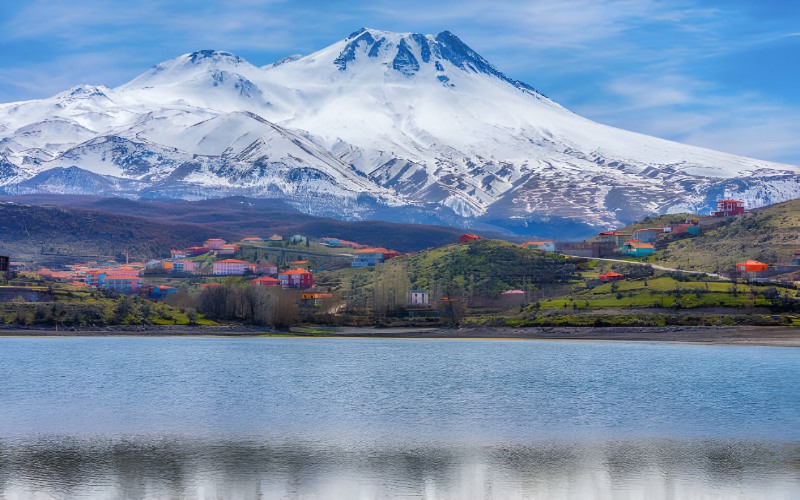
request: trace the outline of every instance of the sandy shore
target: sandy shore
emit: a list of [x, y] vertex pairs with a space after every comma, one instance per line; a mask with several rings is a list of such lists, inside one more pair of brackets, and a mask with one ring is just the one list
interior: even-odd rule
[[312, 330], [300, 328], [287, 332], [263, 328], [240, 326], [197, 327], [175, 326], [146, 326], [126, 327], [119, 326], [92, 329], [64, 330], [46, 329], [0, 328], [0, 336], [28, 337], [61, 336], [204, 336], [241, 337], [271, 335], [329, 337], [461, 339], [465, 338], [488, 339], [603, 340], [682, 342], [712, 344], [800, 347], [800, 329], [789, 327], [768, 327], [746, 326], [722, 327], [544, 327], [519, 328], [501, 327], [479, 328], [372, 327], [350, 328], [321, 328]]

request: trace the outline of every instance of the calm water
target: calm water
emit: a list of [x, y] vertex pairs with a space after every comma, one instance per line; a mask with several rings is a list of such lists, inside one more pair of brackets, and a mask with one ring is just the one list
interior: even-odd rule
[[0, 338], [0, 497], [201, 498], [393, 498], [800, 498], [800, 350], [781, 348], [604, 342], [247, 338]]

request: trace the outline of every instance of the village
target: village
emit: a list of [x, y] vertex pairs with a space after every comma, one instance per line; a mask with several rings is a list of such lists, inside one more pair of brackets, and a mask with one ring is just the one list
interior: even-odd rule
[[[292, 291], [290, 300], [301, 310], [332, 313], [373, 310], [377, 308], [374, 298], [358, 299], [363, 293], [358, 284], [367, 285], [358, 269], [376, 269], [403, 255], [399, 252], [333, 237], [314, 238], [302, 235], [287, 236], [273, 234], [269, 236], [249, 236], [233, 243], [214, 236], [187, 248], [172, 248], [169, 255], [145, 261], [90, 260], [65, 264], [58, 268], [27, 265], [0, 255], [0, 272], [11, 271], [37, 281], [38, 288], [21, 286], [10, 282], [0, 288], [0, 302], [22, 297], [36, 303], [45, 283], [49, 292], [55, 286], [71, 290], [98, 290], [106, 293], [145, 297], [151, 300], [180, 303], [180, 299], [170, 300], [172, 294], [195, 292], [221, 286], [242, 286]], [[720, 200], [717, 211], [706, 217], [692, 217], [677, 223], [654, 227], [644, 225], [625, 231], [604, 231], [583, 242], [564, 242], [549, 240], [528, 241], [516, 245], [522, 249], [545, 253], [592, 263], [590, 271], [573, 275], [586, 289], [644, 275], [636, 268], [650, 268], [647, 258], [670, 242], [694, 237], [726, 220], [746, 214], [745, 204], [737, 200]], [[391, 293], [392, 311], [398, 305], [404, 316], [412, 318], [438, 318], [442, 313], [442, 302], [452, 312], [458, 301], [468, 302], [464, 292], [445, 290], [429, 281], [428, 288], [415, 288], [411, 283]], [[718, 279], [758, 283], [776, 282], [785, 285], [800, 272], [800, 249], [796, 249], [791, 261], [771, 265], [751, 259], [738, 262], [732, 268], [711, 270]], [[496, 311], [530, 304], [535, 296], [545, 301], [554, 297], [532, 292], [537, 286], [516, 280], [524, 286], [493, 291], [495, 298], [481, 296], [479, 302], [469, 297], [473, 308]], [[457, 244], [469, 245], [484, 239], [481, 235], [467, 233], [460, 237]], [[546, 290], [548, 286], [540, 284], [538, 289]]]

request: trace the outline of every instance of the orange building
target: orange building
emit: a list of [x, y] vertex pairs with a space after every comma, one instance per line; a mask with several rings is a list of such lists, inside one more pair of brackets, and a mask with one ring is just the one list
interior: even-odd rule
[[478, 240], [483, 239], [482, 237], [474, 234], [469, 233], [465, 234], [464, 234], [459, 238], [459, 242], [463, 243]]
[[748, 261], [737, 263], [735, 268], [740, 272], [759, 272], [768, 270], [768, 265], [764, 263], [758, 261], [752, 260], [746, 260]]
[[258, 286], [264, 286], [273, 287], [280, 286], [281, 282], [279, 279], [270, 277], [260, 277], [250, 281], [251, 285]]

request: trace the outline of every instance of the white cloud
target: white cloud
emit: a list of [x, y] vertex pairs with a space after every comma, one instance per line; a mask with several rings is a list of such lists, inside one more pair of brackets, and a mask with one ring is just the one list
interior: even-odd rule
[[751, 92], [723, 96], [716, 86], [684, 76], [673, 75], [652, 79], [643, 74], [614, 80], [609, 83], [606, 90], [618, 98], [604, 104], [593, 103], [573, 109], [578, 113], [610, 125], [684, 143], [757, 158], [795, 164], [800, 156], [800, 123], [796, 118], [800, 113], [800, 109], [795, 105], [773, 102], [757, 93]]

